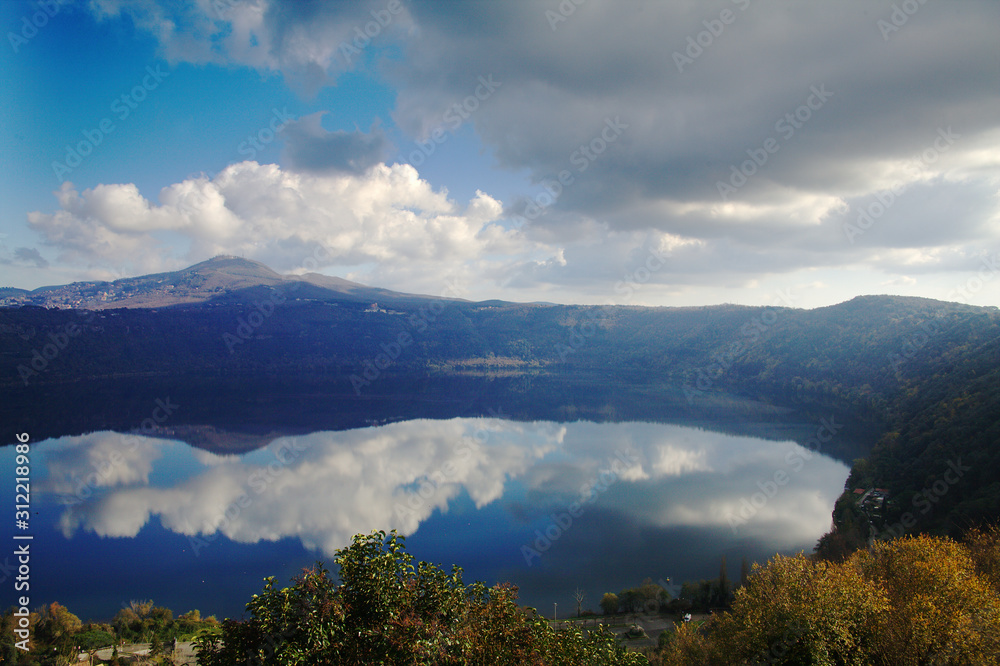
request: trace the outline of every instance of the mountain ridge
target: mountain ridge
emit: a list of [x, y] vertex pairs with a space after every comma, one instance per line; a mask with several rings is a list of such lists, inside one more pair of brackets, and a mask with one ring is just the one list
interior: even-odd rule
[[[231, 301], [247, 291], [255, 291], [254, 296], [259, 297], [262, 288], [292, 290], [306, 289], [308, 297], [321, 300], [327, 298], [361, 301], [408, 301], [428, 299], [470, 302], [462, 299], [401, 292], [354, 282], [340, 277], [311, 272], [302, 274], [280, 274], [262, 262], [232, 255], [218, 255], [179, 270], [122, 278], [112, 281], [84, 281], [61, 285], [49, 285], [30, 290], [9, 286], [0, 288], [0, 307], [31, 305], [44, 307], [91, 309], [126, 308], [154, 308], [208, 303], [222, 299]], [[865, 305], [898, 304], [933, 306], [946, 303], [964, 309], [986, 308], [995, 310], [997, 306], [976, 306], [922, 297], [884, 294], [862, 294], [843, 302], [809, 309], [813, 312], [848, 310]], [[499, 306], [521, 305], [573, 307], [573, 304], [506, 301], [501, 299], [488, 299], [480, 304]], [[695, 306], [649, 306], [678, 309], [737, 307], [753, 308], [759, 306], [741, 306], [730, 304]], [[646, 307], [646, 306], [611, 306], [609, 307]], [[796, 310], [803, 308], [781, 308]]]
[[340, 298], [359, 301], [380, 299], [407, 300], [436, 297], [392, 291], [365, 285], [338, 277], [312, 273], [297, 275], [282, 275], [261, 262], [231, 255], [218, 255], [209, 259], [176, 271], [149, 274], [110, 281], [88, 281], [40, 287], [31, 291], [8, 286], [0, 289], [0, 306], [33, 305], [43, 307], [63, 307], [100, 310], [111, 308], [154, 308], [207, 303], [249, 290], [271, 289], [298, 290], [304, 286], [312, 298]]

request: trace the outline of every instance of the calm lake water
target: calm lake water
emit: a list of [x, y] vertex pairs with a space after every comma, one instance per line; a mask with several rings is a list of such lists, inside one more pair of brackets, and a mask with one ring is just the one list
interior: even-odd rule
[[[787, 426], [756, 436], [738, 436], [695, 427], [648, 422], [523, 422], [494, 418], [413, 419], [381, 426], [276, 437], [265, 447], [239, 455], [216, 455], [174, 439], [104, 431], [33, 442], [32, 605], [58, 600], [83, 618], [110, 618], [129, 599], [151, 599], [180, 613], [197, 607], [204, 614], [239, 617], [251, 595], [261, 590], [264, 576], [276, 575], [282, 583], [317, 560], [327, 561], [357, 533], [394, 528], [407, 535], [407, 546], [417, 559], [464, 567], [466, 581], [512, 582], [520, 587], [521, 600], [549, 615], [557, 602], [561, 613], [575, 607], [574, 589], [585, 590], [584, 608], [596, 609], [603, 593], [637, 585], [645, 578], [671, 583], [718, 576], [721, 557], [726, 556], [731, 578], [738, 577], [741, 558], [762, 562], [777, 552], [810, 551], [830, 525], [830, 513], [849, 471], [845, 464], [794, 442]], [[809, 432], [827, 436], [819, 422], [798, 424], [796, 440], [807, 444]], [[3, 478], [13, 478], [13, 454], [0, 457]]]

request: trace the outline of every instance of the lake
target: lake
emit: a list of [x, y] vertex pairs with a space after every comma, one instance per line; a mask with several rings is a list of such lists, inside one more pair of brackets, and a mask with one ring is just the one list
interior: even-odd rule
[[[489, 416], [407, 420], [344, 430], [239, 435], [220, 428], [146, 428], [148, 434], [105, 430], [32, 442], [33, 519], [32, 604], [57, 600], [82, 618], [109, 618], [132, 599], [151, 599], [180, 613], [197, 607], [205, 615], [239, 617], [251, 595], [261, 590], [264, 576], [275, 575], [282, 584], [318, 559], [327, 562], [354, 534], [394, 528], [407, 535], [408, 548], [417, 559], [464, 567], [466, 581], [511, 582], [520, 587], [520, 600], [550, 616], [557, 602], [560, 615], [575, 608], [574, 589], [585, 591], [584, 608], [597, 609], [602, 593], [636, 586], [648, 577], [665, 585], [718, 576], [721, 557], [726, 556], [731, 580], [738, 577], [741, 558], [763, 562], [777, 552], [809, 551], [830, 526], [831, 510], [849, 472], [845, 462], [826, 455], [845, 432], [835, 417], [748, 423], [725, 432], [671, 422], [570, 420], [523, 420]], [[13, 478], [13, 454], [0, 458], [4, 478]], [[188, 445], [195, 439], [214, 451], [241, 450], [227, 455]]]

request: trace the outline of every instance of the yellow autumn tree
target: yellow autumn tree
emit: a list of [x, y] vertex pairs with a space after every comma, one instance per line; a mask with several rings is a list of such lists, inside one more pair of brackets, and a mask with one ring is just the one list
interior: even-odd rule
[[719, 646], [693, 626], [686, 623], [676, 625], [674, 634], [661, 655], [663, 666], [708, 666], [727, 663], [719, 653]]
[[1000, 595], [1000, 526], [993, 526], [988, 528], [976, 528], [969, 531], [965, 536], [963, 542], [968, 550], [977, 571], [993, 589], [995, 594]]
[[756, 565], [746, 584], [737, 590], [730, 612], [714, 619], [699, 631], [680, 628], [661, 654], [664, 664], [872, 664], [880, 666], [905, 666], [921, 664], [1000, 664], [1000, 528], [971, 531], [963, 544], [947, 538], [923, 536], [876, 543], [841, 562], [816, 561], [801, 554], [793, 557], [776, 556], [764, 568]]
[[793, 557], [776, 556], [764, 569], [756, 566], [746, 585], [737, 590], [731, 611], [716, 622], [715, 639], [734, 663], [750, 662], [827, 664], [860, 663], [871, 650], [875, 639], [875, 627], [879, 616], [888, 610], [888, 599], [879, 589], [866, 585], [859, 570], [849, 563], [815, 562], [801, 554]]
[[942, 663], [953, 664], [980, 664], [995, 663], [1000, 652], [1000, 603], [987, 578], [978, 572], [968, 547], [947, 538], [918, 536], [875, 543], [852, 557], [870, 585], [880, 587], [888, 596], [891, 608], [878, 622], [878, 641], [871, 659], [876, 663], [899, 665]]

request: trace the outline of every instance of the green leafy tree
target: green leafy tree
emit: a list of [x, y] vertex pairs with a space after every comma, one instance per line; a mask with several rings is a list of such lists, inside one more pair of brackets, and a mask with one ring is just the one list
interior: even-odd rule
[[299, 665], [325, 663], [470, 664], [646, 664], [643, 656], [627, 652], [612, 634], [601, 627], [585, 635], [576, 628], [558, 632], [534, 611], [518, 607], [516, 588], [504, 584], [488, 588], [481, 583], [465, 586], [458, 566], [447, 572], [426, 562], [415, 563], [405, 549], [404, 538], [395, 533], [375, 532], [354, 537], [352, 545], [336, 553], [341, 582], [338, 587], [322, 564], [301, 574], [290, 587], [278, 588], [275, 578], [266, 579], [264, 591], [248, 602], [246, 621], [225, 620], [219, 633], [204, 634], [197, 642], [199, 664], [206, 666], [237, 664]]
[[681, 598], [691, 601], [691, 607], [696, 610], [706, 611], [711, 607], [717, 588], [717, 582], [713, 580], [701, 580], [699, 581], [691, 581], [683, 583], [681, 587]]
[[37, 648], [33, 650], [36, 654], [55, 655], [60, 659], [66, 659], [74, 655], [76, 646], [74, 634], [81, 629], [82, 623], [79, 618], [59, 603], [53, 602], [48, 605], [43, 605], [39, 610], [37, 623], [34, 627], [33, 636]]
[[652, 582], [651, 578], [647, 577], [639, 587], [635, 589], [640, 608], [643, 612], [652, 613], [658, 612], [669, 600], [669, 593], [660, 585]]
[[[22, 639], [13, 632], [19, 627], [19, 618], [14, 615], [16, 609], [12, 607], [4, 613], [0, 621], [0, 658], [0, 664], [19, 664], [25, 653], [17, 648], [16, 643]], [[30, 635], [34, 636], [33, 626], [37, 624], [38, 613], [29, 613], [29, 629]], [[30, 646], [34, 647], [37, 643], [33, 642]]]
[[150, 642], [157, 636], [161, 641], [169, 639], [175, 634], [182, 625], [177, 625], [174, 621], [172, 611], [168, 608], [156, 606], [152, 600], [132, 600], [127, 607], [121, 609], [112, 621], [112, 625], [115, 632], [119, 637], [132, 642], [143, 643]]
[[164, 644], [162, 640], [158, 635], [154, 634], [152, 637], [150, 644], [149, 651], [150, 656], [157, 656], [163, 654], [165, 649]]
[[613, 615], [617, 613], [619, 609], [619, 599], [617, 595], [613, 593], [605, 593], [602, 598], [600, 604], [602, 610], [605, 615]]
[[97, 626], [92, 625], [88, 625], [79, 632], [74, 635], [74, 640], [77, 646], [78, 646], [89, 655], [90, 663], [93, 665], [94, 657], [98, 650], [111, 646], [116, 642], [113, 634]]

